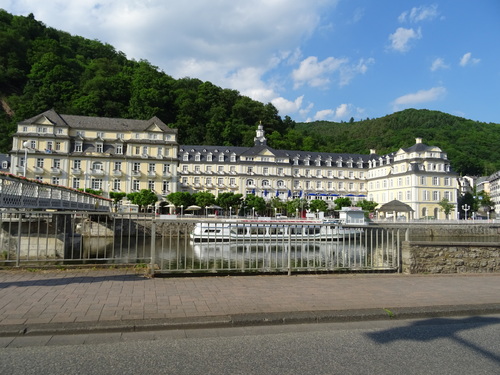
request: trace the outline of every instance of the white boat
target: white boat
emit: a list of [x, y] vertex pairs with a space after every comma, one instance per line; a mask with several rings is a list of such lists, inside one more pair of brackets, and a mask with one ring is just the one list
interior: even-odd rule
[[232, 222], [202, 222], [196, 223], [193, 230], [190, 235], [191, 240], [195, 242], [212, 242], [254, 240], [309, 240], [332, 241], [356, 236], [360, 234], [360, 230], [356, 228], [344, 228], [339, 221], [331, 221], [327, 222], [319, 221], [289, 221], [283, 222], [273, 221], [243, 220]]

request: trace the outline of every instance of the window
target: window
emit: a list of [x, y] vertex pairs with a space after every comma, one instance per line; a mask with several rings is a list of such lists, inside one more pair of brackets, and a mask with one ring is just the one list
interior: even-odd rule
[[124, 139], [124, 134], [122, 133], [118, 133], [117, 136], [118, 139]]
[[99, 138], [103, 139], [104, 137], [104, 132], [97, 132], [97, 138]]
[[96, 170], [103, 170], [103, 164], [100, 162], [94, 162], [93, 165], [93, 169]]
[[406, 200], [409, 201], [411, 200], [411, 191], [409, 190], [407, 191], [406, 192]]
[[85, 132], [83, 131], [77, 131], [76, 133], [78, 134], [76, 135], [83, 138], [85, 136]]
[[211, 162], [212, 160], [212, 154], [207, 154], [207, 158], [206, 156], [207, 161]]
[[201, 157], [199, 153], [195, 155], [195, 161], [200, 161]]
[[195, 177], [194, 179], [194, 183], [195, 185], [199, 185], [200, 183], [200, 178], [199, 177]]
[[152, 180], [148, 180], [148, 188], [149, 190], [154, 191], [155, 189], [155, 182]]
[[47, 149], [48, 151], [52, 151], [53, 147], [53, 143], [52, 141], [48, 141], [47, 144]]
[[52, 177], [52, 184], [55, 185], [60, 185], [60, 178], [58, 177]]
[[433, 177], [433, 184], [434, 186], [438, 186], [439, 184], [439, 177]]
[[218, 173], [223, 174], [224, 172], [224, 166], [218, 166]]
[[76, 169], [80, 169], [81, 167], [81, 160], [74, 160], [73, 163], [73, 168]]
[[223, 186], [224, 182], [224, 178], [218, 178], [217, 181], [219, 182], [217, 182], [219, 186]]
[[28, 132], [28, 127], [27, 126], [23, 126], [23, 132]]
[[206, 166], [206, 172], [207, 174], [211, 174], [212, 172], [212, 166]]
[[264, 175], [268, 175], [269, 173], [269, 168], [268, 167], [264, 167], [263, 169], [263, 173]]
[[423, 199], [424, 201], [428, 201], [430, 200], [429, 191], [425, 190], [423, 192]]
[[199, 174], [200, 172], [200, 166], [195, 166], [195, 173]]
[[158, 147], [157, 151], [157, 155], [160, 159], [163, 155], [163, 147]]
[[148, 172], [155, 172], [155, 163], [149, 163], [148, 168]]
[[316, 170], [316, 177], [321, 177], [322, 175], [321, 170], [317, 169], [319, 170]]
[[82, 142], [76, 142], [75, 144], [75, 148], [74, 152], [82, 152]]
[[43, 168], [44, 164], [44, 159], [42, 158], [37, 158], [36, 165], [37, 167], [42, 168]]
[[170, 165], [168, 164], [163, 164], [163, 173], [170, 173]]
[[212, 184], [212, 179], [211, 177], [207, 177], [205, 183], [207, 186], [211, 186]]
[[420, 179], [421, 186], [422, 185], [426, 185], [426, 177], [422, 176]]
[[119, 144], [118, 144], [116, 145], [115, 146], [115, 150], [116, 154], [123, 154], [123, 145]]
[[220, 154], [219, 157], [219, 162], [224, 162], [224, 154]]
[[433, 201], [437, 201], [441, 200], [439, 198], [439, 191], [433, 191]]
[[248, 179], [246, 183], [247, 186], [253, 186], [254, 184], [254, 180], [252, 179]]
[[72, 188], [75, 189], [79, 189], [80, 187], [80, 179], [78, 178], [73, 178], [72, 181]]
[[189, 157], [189, 154], [188, 153], [184, 153], [183, 156], [183, 161], [188, 161]]
[[316, 181], [316, 189], [321, 189], [322, 185], [321, 181]]
[[269, 187], [270, 185], [269, 180], [263, 180], [262, 183], [262, 187]]
[[235, 186], [236, 185], [235, 180], [235, 178], [230, 178], [230, 184], [231, 186]]
[[446, 186], [450, 186], [450, 179], [449, 177], [445, 177], [444, 180], [444, 185]]
[[449, 191], [445, 191], [444, 194], [444, 199], [447, 199], [449, 201], [451, 200], [450, 197], [451, 196]]
[[140, 187], [140, 183], [139, 180], [133, 180], [132, 183], [132, 190], [137, 191], [138, 191]]
[[32, 149], [36, 149], [36, 141], [32, 140], [31, 142], [30, 140], [30, 148]]
[[253, 167], [247, 167], [247, 172], [248, 174], [252, 174], [253, 172]]
[[97, 143], [96, 146], [96, 152], [101, 153], [103, 152], [103, 144], [101, 143]]
[[55, 150], [57, 151], [61, 151], [61, 142], [56, 142], [55, 145]]
[[118, 161], [114, 162], [114, 170], [116, 171], [120, 171], [122, 167], [122, 163], [121, 161]]
[[294, 176], [299, 176], [299, 169], [294, 169], [293, 172]]
[[162, 184], [162, 192], [165, 193], [169, 192], [170, 191], [169, 182], [167, 181], [163, 181]]
[[182, 172], [183, 173], [188, 173], [188, 167], [187, 165], [183, 165]]
[[92, 178], [91, 183], [91, 188], [94, 190], [101, 190], [102, 188], [102, 179], [100, 179]]
[[120, 191], [121, 191], [121, 180], [117, 179], [114, 179], [113, 182], [113, 190]]
[[148, 135], [149, 139], [154, 140], [158, 139], [157, 138], [157, 134], [155, 133], [149, 133]]
[[140, 155], [140, 148], [141, 147], [137, 146], [135, 148], [135, 155]]
[[59, 159], [54, 159], [53, 162], [53, 168], [60, 168], [61, 166], [61, 160]]
[[284, 169], [280, 167], [280, 168], [277, 169], [278, 173], [278, 175], [283, 175], [284, 173]]
[[133, 165], [133, 171], [135, 172], [139, 172], [140, 170], [140, 162], [134, 162]]
[[231, 155], [230, 160], [231, 162], [235, 162], [236, 160], [236, 155], [232, 154], [234, 155]]

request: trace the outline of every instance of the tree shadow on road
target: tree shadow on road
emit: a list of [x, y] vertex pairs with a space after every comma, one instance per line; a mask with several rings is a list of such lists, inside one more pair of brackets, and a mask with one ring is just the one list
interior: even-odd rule
[[[386, 344], [397, 341], [430, 341], [440, 339], [450, 339], [459, 344], [497, 363], [500, 363], [500, 355], [489, 351], [461, 337], [458, 333], [464, 331], [478, 328], [482, 326], [500, 324], [500, 318], [484, 316], [475, 316], [477, 317], [455, 318], [436, 318], [421, 320], [406, 326], [387, 329], [382, 331], [368, 333], [367, 336], [372, 340], [381, 344]], [[439, 328], [432, 329], [432, 326], [439, 326]]]

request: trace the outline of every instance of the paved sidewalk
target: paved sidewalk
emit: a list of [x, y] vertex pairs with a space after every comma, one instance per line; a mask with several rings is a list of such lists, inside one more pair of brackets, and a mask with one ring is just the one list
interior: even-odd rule
[[64, 333], [115, 332], [161, 329], [181, 329], [197, 327], [225, 327], [241, 325], [363, 320], [397, 318], [410, 318], [500, 313], [500, 274], [429, 275], [372, 274], [272, 276], [228, 276], [157, 278], [150, 279], [129, 269], [77, 269], [62, 271], [44, 271], [8, 270], [0, 271], [0, 336], [40, 335]]

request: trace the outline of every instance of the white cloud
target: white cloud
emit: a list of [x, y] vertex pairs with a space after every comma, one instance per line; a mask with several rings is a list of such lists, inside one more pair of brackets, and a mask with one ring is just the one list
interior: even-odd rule
[[427, 20], [431, 20], [435, 18], [439, 15], [438, 8], [437, 4], [434, 4], [430, 6], [425, 6], [415, 7], [408, 11], [403, 12], [398, 18], [399, 22], [403, 23], [408, 21], [414, 23], [423, 21]]
[[368, 69], [369, 65], [373, 64], [376, 62], [372, 57], [367, 59], [360, 59], [358, 63], [354, 65], [343, 65], [340, 70], [340, 83], [339, 81], [340, 86], [347, 85], [356, 75], [361, 74], [365, 74]]
[[469, 52], [468, 52], [461, 57], [460, 62], [460, 66], [465, 67], [465, 66], [478, 64], [480, 61], [481, 60], [477, 58], [473, 58], [471, 53]]
[[312, 119], [308, 119], [308, 122], [321, 120], [328, 121], [348, 121], [352, 117], [361, 117], [364, 113], [364, 109], [355, 107], [353, 104], [343, 103], [338, 106], [334, 109], [326, 109], [318, 111], [315, 113]]
[[443, 58], [436, 58], [433, 62], [430, 69], [431, 71], [435, 71], [441, 69], [448, 69], [449, 67], [450, 66], [445, 63]]
[[390, 48], [397, 51], [402, 52], [407, 52], [410, 48], [410, 42], [413, 40], [417, 40], [422, 38], [422, 34], [420, 29], [416, 30], [412, 29], [408, 29], [400, 27], [394, 33], [389, 35], [389, 39], [391, 43]]
[[398, 111], [405, 108], [423, 103], [432, 102], [441, 99], [446, 95], [447, 91], [445, 87], [435, 87], [428, 90], [421, 90], [415, 93], [406, 94], [398, 98], [393, 101], [393, 110]]
[[294, 82], [294, 87], [297, 88], [305, 84], [306, 84], [312, 87], [322, 87], [327, 86], [330, 82], [329, 75], [339, 69], [342, 65], [347, 63], [349, 59], [343, 58], [339, 58], [329, 57], [322, 61], [318, 61], [317, 57], [311, 56], [301, 62], [297, 69], [293, 70], [292, 75]]
[[296, 113], [302, 110], [302, 105], [304, 97], [303, 95], [297, 98], [293, 101], [288, 100], [282, 97], [275, 98], [271, 102], [279, 111], [281, 113], [288, 115], [295, 113]]

